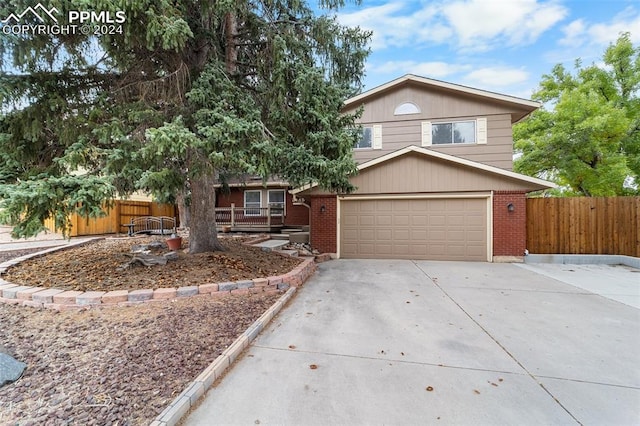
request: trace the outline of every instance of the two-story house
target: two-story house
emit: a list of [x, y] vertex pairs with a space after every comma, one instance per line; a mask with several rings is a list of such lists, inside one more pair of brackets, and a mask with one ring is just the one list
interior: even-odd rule
[[358, 189], [350, 194], [329, 193], [313, 186], [287, 190], [287, 182], [269, 182], [265, 187], [261, 181], [235, 183], [229, 193], [218, 196], [218, 205], [248, 208], [264, 207], [278, 203], [284, 208], [284, 225], [310, 225], [310, 243], [313, 248], [344, 258], [381, 258], [494, 261], [523, 256], [526, 248], [526, 193], [554, 187], [552, 183], [512, 172], [513, 150], [512, 126], [541, 106], [537, 102], [412, 75], [407, 75], [346, 100], [343, 111], [347, 114], [363, 107], [363, 113], [359, 121], [363, 128], [362, 138], [353, 151], [360, 172], [350, 180]]
[[350, 180], [358, 189], [350, 194], [329, 193], [313, 186], [295, 189], [290, 192], [310, 206], [310, 242], [313, 247], [341, 258], [383, 258], [487, 261], [508, 260], [523, 256], [526, 248], [526, 193], [554, 187], [553, 183], [512, 172], [513, 148], [512, 125], [541, 106], [537, 102], [411, 75], [407, 75], [345, 101], [344, 112], [351, 112], [362, 107], [363, 138], [353, 150], [360, 172]]

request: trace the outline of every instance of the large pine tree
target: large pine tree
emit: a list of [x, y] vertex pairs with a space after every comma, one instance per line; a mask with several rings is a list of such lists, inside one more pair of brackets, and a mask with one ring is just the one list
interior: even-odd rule
[[[332, 14], [345, 4], [342, 0], [321, 0], [318, 15], [305, 1], [288, 0], [236, 1], [100, 0], [89, 6], [82, 0], [51, 0], [49, 6], [58, 10], [61, 26], [70, 11], [123, 12], [127, 20], [111, 34], [0, 34], [0, 195], [4, 218], [14, 225], [14, 235], [27, 236], [39, 232], [46, 217], [54, 217], [59, 228], [69, 231], [69, 213], [98, 216], [105, 201], [139, 190], [150, 192], [160, 201], [183, 200], [188, 193], [191, 201], [190, 248], [192, 253], [220, 249], [215, 228], [215, 183], [233, 173], [251, 173], [265, 177], [275, 174], [295, 185], [314, 181], [330, 189], [349, 190], [348, 176], [356, 170], [350, 152], [356, 136], [353, 131], [354, 116], [340, 114], [341, 102], [359, 91], [369, 35], [359, 29], [340, 26]], [[23, 11], [37, 1], [21, 0], [0, 4], [0, 18]], [[25, 15], [22, 23], [36, 17]]]

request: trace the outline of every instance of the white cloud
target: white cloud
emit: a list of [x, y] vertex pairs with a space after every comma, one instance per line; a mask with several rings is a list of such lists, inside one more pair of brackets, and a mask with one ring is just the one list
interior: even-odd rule
[[586, 25], [583, 19], [579, 19], [573, 21], [564, 27], [561, 31], [564, 33], [564, 37], [557, 42], [561, 45], [574, 46], [583, 44], [586, 34]]
[[461, 48], [487, 50], [496, 46], [530, 44], [536, 41], [542, 34], [564, 18], [569, 11], [565, 8], [552, 2], [539, 2], [535, 0], [513, 0], [507, 1], [485, 0], [471, 0], [448, 3], [443, 7], [443, 13], [449, 24], [455, 31], [458, 37], [458, 43]]
[[631, 40], [634, 44], [640, 42], [640, 12], [632, 8], [628, 8], [615, 17], [611, 22], [607, 23], [593, 24], [588, 30], [588, 35], [592, 38], [594, 43], [601, 45], [606, 45], [617, 40], [618, 36], [623, 32], [631, 32]]
[[529, 78], [529, 73], [521, 68], [497, 67], [486, 67], [484, 68], [476, 69], [468, 73], [464, 78], [466, 83], [474, 87], [478, 87], [490, 89], [502, 89], [517, 85], [526, 82]]
[[381, 84], [393, 78], [397, 78], [407, 74], [412, 74], [428, 78], [444, 80], [470, 86], [526, 98], [531, 96], [532, 90], [522, 90], [521, 87], [529, 85], [530, 73], [522, 68], [516, 68], [505, 66], [493, 66], [481, 67], [471, 64], [456, 64], [436, 61], [430, 62], [420, 62], [408, 60], [388, 61], [378, 64], [367, 64], [367, 75], [375, 75], [378, 80], [375, 84]]
[[399, 77], [405, 74], [413, 74], [430, 78], [442, 78], [463, 71], [469, 70], [472, 66], [464, 65], [460, 65], [443, 62], [421, 62], [406, 60], [404, 61], [388, 61], [378, 65], [372, 64], [367, 67], [367, 71], [383, 74], [390, 74], [395, 77]]
[[640, 12], [632, 7], [628, 7], [623, 11], [615, 16], [611, 21], [602, 23], [588, 23], [581, 19], [572, 22], [563, 28], [565, 36], [557, 42], [563, 46], [568, 46], [574, 49], [588, 46], [593, 47], [602, 48], [616, 41], [621, 32], [631, 32], [631, 40], [634, 44], [640, 42]]
[[487, 50], [491, 48], [533, 43], [542, 34], [566, 16], [568, 10], [552, 1], [532, 0], [460, 0], [452, 2], [446, 0], [423, 2], [416, 8], [416, 2], [395, 0], [379, 6], [366, 7], [353, 12], [338, 15], [339, 20], [343, 25], [356, 26], [373, 31], [371, 48], [375, 50], [408, 46], [419, 47], [426, 47], [430, 44], [449, 44], [465, 49]]
[[564, 37], [558, 40], [559, 49], [548, 51], [545, 55], [545, 59], [551, 63], [563, 63], [568, 66], [573, 67], [575, 59], [580, 58], [585, 66], [599, 61], [608, 45], [615, 42], [622, 32], [631, 32], [631, 42], [635, 44], [640, 43], [640, 11], [632, 7], [628, 7], [606, 22], [590, 22], [583, 18], [571, 22], [562, 29]]
[[393, 1], [383, 5], [365, 8], [349, 13], [338, 14], [338, 19], [342, 25], [357, 26], [373, 32], [371, 46], [374, 50], [412, 45], [419, 43], [432, 42], [441, 43], [447, 40], [451, 35], [451, 29], [437, 22], [436, 17], [438, 11], [437, 7], [431, 6], [413, 8], [402, 1]]

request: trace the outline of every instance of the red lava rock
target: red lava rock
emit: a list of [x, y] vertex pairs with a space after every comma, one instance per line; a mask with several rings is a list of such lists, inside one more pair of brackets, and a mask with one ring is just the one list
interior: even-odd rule
[[[14, 356], [29, 365], [22, 378], [10, 386], [0, 387], [0, 406], [10, 400], [12, 411], [0, 410], [1, 423], [30, 425], [51, 424], [97, 424], [148, 425], [205, 368], [280, 297], [279, 293], [258, 293], [243, 295], [231, 295], [222, 299], [197, 297], [125, 307], [61, 311], [0, 304], [0, 346], [15, 352]], [[52, 287], [67, 290], [96, 291], [127, 290], [195, 285], [281, 275], [293, 269], [302, 261], [246, 246], [236, 239], [225, 241], [228, 251], [195, 255], [179, 254], [179, 260], [168, 262], [166, 267], [132, 267], [124, 271], [116, 270], [125, 260], [131, 244], [140, 244], [144, 239], [109, 240], [51, 254], [24, 262], [13, 268], [2, 278], [9, 281], [24, 282], [31, 286]], [[0, 262], [25, 253], [21, 252], [0, 252]]]
[[288, 258], [275, 253], [263, 251], [255, 247], [244, 245], [242, 239], [224, 238], [220, 240], [227, 250], [223, 252], [192, 254], [178, 253], [178, 259], [165, 264], [148, 267], [137, 265], [125, 269], [119, 268], [130, 259], [132, 245], [147, 244], [159, 238], [149, 237], [147, 238], [131, 238], [108, 239], [65, 250], [51, 253], [41, 257], [27, 260], [8, 270], [3, 279], [16, 284], [65, 290], [92, 291], [130, 290], [193, 286], [221, 282], [281, 275], [292, 270], [303, 261], [298, 258]]
[[[19, 306], [0, 304], [0, 346], [15, 349], [15, 356], [29, 365], [22, 378], [10, 386], [0, 387], [0, 402], [14, 401], [10, 412], [3, 410], [0, 423], [32, 425], [49, 424], [114, 424], [110, 420], [114, 415], [119, 425], [149, 425], [179, 393], [227, 347], [274, 303], [280, 295], [263, 293], [217, 299], [197, 297], [122, 308], [94, 309], [81, 312], [66, 311], [57, 314], [49, 310], [34, 310]], [[153, 380], [152, 375], [157, 375], [159, 380]], [[59, 420], [62, 413], [65, 422]]]

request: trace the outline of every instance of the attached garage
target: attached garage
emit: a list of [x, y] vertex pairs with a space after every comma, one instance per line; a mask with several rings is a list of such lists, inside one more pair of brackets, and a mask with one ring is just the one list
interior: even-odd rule
[[412, 196], [369, 199], [344, 197], [339, 199], [340, 224], [339, 235], [339, 255], [343, 258], [393, 258], [400, 259], [485, 261], [490, 260], [489, 235], [489, 202], [490, 194], [472, 196], [440, 195], [436, 197]]
[[359, 173], [349, 179], [356, 189], [351, 194], [334, 194], [312, 185], [293, 191], [297, 198], [307, 200], [310, 208], [311, 238], [312, 247], [340, 258], [403, 259], [428, 260], [493, 261], [523, 256], [526, 248], [526, 192], [553, 187], [548, 182], [454, 156], [414, 146], [410, 146], [359, 165]]

